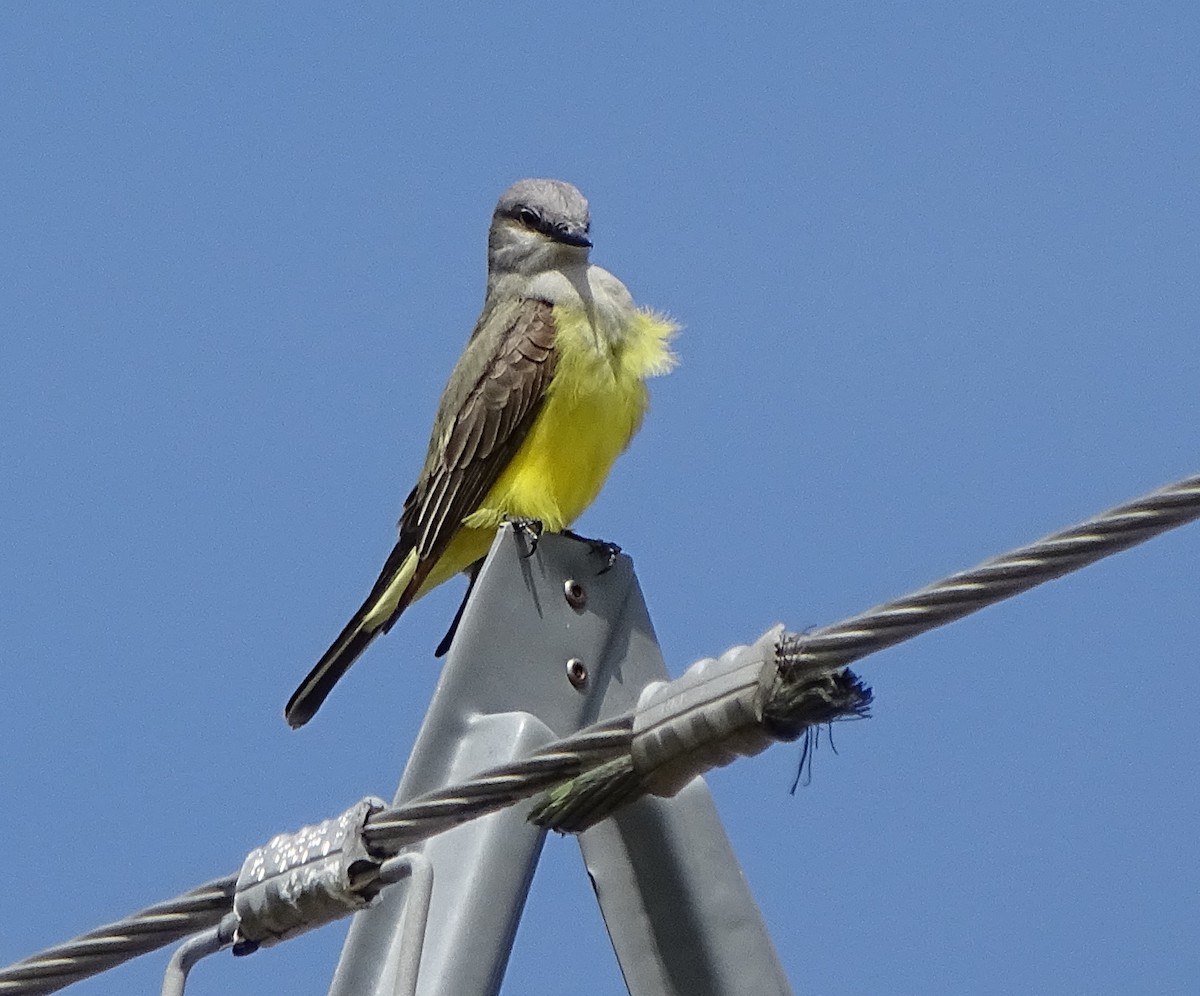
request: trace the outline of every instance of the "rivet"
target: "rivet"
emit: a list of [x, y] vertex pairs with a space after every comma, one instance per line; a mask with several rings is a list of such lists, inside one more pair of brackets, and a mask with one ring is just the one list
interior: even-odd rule
[[583, 586], [577, 581], [573, 579], [567, 579], [564, 584], [564, 593], [566, 600], [571, 607], [577, 610], [583, 609], [586, 604], [587, 598], [586, 592]]
[[588, 671], [586, 666], [580, 658], [570, 658], [566, 664], [566, 670], [568, 679], [574, 688], [581, 689], [586, 686], [588, 679]]

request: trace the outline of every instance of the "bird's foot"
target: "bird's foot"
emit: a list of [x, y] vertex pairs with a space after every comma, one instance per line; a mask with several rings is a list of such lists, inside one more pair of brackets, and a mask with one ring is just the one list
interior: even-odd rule
[[526, 559], [533, 556], [536, 551], [539, 540], [544, 530], [543, 521], [533, 518], [512, 516], [508, 516], [504, 519], [514, 527], [515, 531], [525, 536], [529, 545], [528, 551], [522, 556]]
[[621, 547], [615, 543], [583, 536], [569, 529], [563, 531], [562, 535], [588, 545], [591, 553], [600, 554], [605, 558], [605, 564], [598, 572], [598, 576], [607, 573], [614, 565], [621, 552]]

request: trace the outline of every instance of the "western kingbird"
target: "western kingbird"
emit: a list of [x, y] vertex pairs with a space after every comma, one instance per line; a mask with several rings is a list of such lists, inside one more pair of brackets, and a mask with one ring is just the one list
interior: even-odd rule
[[284, 715], [293, 728], [310, 720], [335, 684], [378, 633], [387, 632], [410, 603], [484, 557], [499, 525], [507, 519], [532, 520], [553, 533], [565, 529], [595, 499], [613, 464], [640, 426], [649, 399], [644, 379], [668, 371], [675, 362], [668, 343], [677, 327], [664, 317], [637, 307], [623, 284], [605, 269], [589, 264], [589, 212], [586, 200], [574, 186], [558, 180], [532, 179], [517, 182], [501, 195], [489, 229], [487, 289], [482, 313], [440, 399], [424, 466], [402, 509], [398, 539], [368, 597], [289, 700]]

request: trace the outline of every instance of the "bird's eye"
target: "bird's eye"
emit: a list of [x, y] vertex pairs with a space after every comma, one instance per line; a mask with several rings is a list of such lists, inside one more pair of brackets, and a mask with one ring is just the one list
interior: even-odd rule
[[526, 207], [517, 210], [516, 217], [519, 222], [527, 227], [537, 229], [540, 224], [540, 218], [536, 211]]

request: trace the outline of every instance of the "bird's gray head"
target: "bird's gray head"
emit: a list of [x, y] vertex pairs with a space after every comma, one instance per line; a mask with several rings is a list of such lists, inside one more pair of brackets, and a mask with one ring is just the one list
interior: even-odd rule
[[494, 275], [513, 272], [534, 273], [584, 261], [592, 244], [589, 238], [590, 219], [587, 201], [577, 188], [566, 182], [550, 179], [527, 179], [516, 182], [502, 194], [494, 212], [489, 235], [489, 271]]

